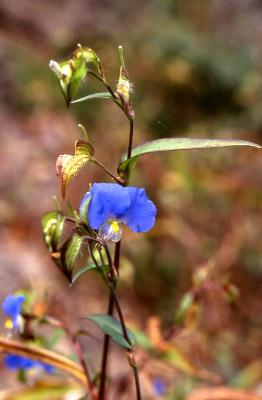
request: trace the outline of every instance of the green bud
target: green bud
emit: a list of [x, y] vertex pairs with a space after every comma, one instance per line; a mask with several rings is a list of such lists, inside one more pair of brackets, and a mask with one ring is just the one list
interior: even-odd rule
[[104, 77], [103, 68], [100, 60], [96, 53], [92, 49], [83, 47], [80, 45], [78, 45], [78, 49], [74, 52], [72, 58], [59, 63], [53, 60], [50, 61], [49, 65], [50, 69], [54, 72], [59, 81], [60, 88], [65, 99], [67, 106], [69, 106], [72, 99], [76, 94], [78, 90], [81, 83], [85, 77], [89, 69], [90, 63], [94, 68], [95, 72], [102, 78]]

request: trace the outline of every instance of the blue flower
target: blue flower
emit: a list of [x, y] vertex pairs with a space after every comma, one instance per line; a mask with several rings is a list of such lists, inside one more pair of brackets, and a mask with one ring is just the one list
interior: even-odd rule
[[19, 327], [19, 322], [22, 305], [25, 300], [25, 296], [23, 295], [7, 295], [2, 303], [2, 307], [3, 311], [9, 318], [6, 320], [5, 327], [9, 329], [15, 329]]
[[145, 232], [149, 230], [154, 226], [156, 213], [156, 208], [152, 201], [148, 199], [144, 189], [133, 187], [124, 187], [120, 185], [112, 183], [94, 183], [90, 191], [86, 193], [80, 205], [80, 216], [87, 212], [88, 214], [88, 222], [92, 229], [99, 230], [99, 235], [105, 240], [111, 240], [116, 242], [120, 240], [122, 232], [122, 224], [127, 225], [133, 232]]
[[166, 388], [166, 384], [159, 378], [155, 378], [153, 381], [153, 388], [154, 394], [158, 396], [162, 396], [165, 395], [167, 389]]
[[9, 354], [5, 356], [4, 362], [6, 367], [11, 370], [23, 370], [25, 371], [35, 369], [35, 370], [39, 370], [45, 372], [49, 374], [52, 374], [54, 370], [53, 366], [50, 365], [39, 361], [32, 360], [23, 356], [17, 355]]

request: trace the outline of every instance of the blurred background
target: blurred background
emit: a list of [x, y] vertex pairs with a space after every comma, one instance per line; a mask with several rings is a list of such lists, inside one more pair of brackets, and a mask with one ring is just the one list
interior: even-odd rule
[[[0, 298], [21, 288], [36, 291], [38, 300], [46, 304], [48, 313], [70, 324], [73, 330], [83, 326], [102, 340], [102, 334], [90, 323], [80, 320], [81, 316], [91, 313], [105, 313], [107, 306], [107, 294], [103, 283], [91, 273], [71, 287], [52, 262], [42, 240], [40, 220], [43, 213], [54, 208], [53, 195], [61, 196], [54, 164], [59, 154], [72, 154], [74, 141], [80, 136], [77, 123], [85, 125], [98, 158], [114, 171], [128, 142], [128, 124], [115, 105], [107, 100], [95, 100], [66, 108], [55, 77], [48, 67], [49, 59], [61, 60], [69, 58], [77, 43], [93, 48], [102, 59], [107, 78], [114, 88], [117, 82], [119, 70], [118, 45], [123, 44], [131, 81], [134, 85], [133, 102], [135, 109], [135, 144], [164, 137], [234, 138], [254, 141], [261, 144], [262, 122], [262, 3], [258, 0], [193, 0], [189, 1], [151, 0], [125, 2], [118, 0], [62, 0], [58, 1], [2, 0], [0, 4], [0, 119], [1, 185]], [[166, 153], [144, 156], [137, 164], [131, 183], [145, 188], [159, 210], [155, 228], [147, 234], [137, 235], [125, 230], [119, 294], [128, 323], [136, 331], [141, 343], [137, 356], [141, 366], [141, 379], [145, 399], [204, 400], [201, 388], [216, 389], [217, 385], [245, 390], [262, 395], [261, 335], [262, 223], [262, 159], [258, 150], [245, 148], [224, 149]], [[110, 363], [112, 399], [135, 399], [123, 352], [112, 344], [114, 355]], [[104, 174], [94, 166], [88, 166], [69, 186], [67, 196], [76, 209], [90, 182], [106, 180]], [[100, 366], [101, 342], [83, 338], [84, 343], [95, 370]], [[5, 390], [19, 384], [14, 382], [15, 374], [7, 372], [0, 363], [0, 389]], [[89, 77], [81, 87], [79, 97], [104, 89]], [[44, 399], [64, 399], [62, 395], [50, 395]], [[61, 343], [61, 352], [67, 353], [67, 346]]]

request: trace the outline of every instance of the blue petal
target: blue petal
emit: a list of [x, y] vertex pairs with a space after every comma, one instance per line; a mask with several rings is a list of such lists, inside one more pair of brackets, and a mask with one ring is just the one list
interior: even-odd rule
[[90, 226], [94, 229], [98, 229], [102, 225], [109, 219], [118, 219], [122, 215], [126, 213], [130, 205], [130, 197], [127, 189], [118, 184], [108, 183], [94, 183], [90, 191], [92, 196], [91, 200], [89, 204], [88, 213], [88, 218]]
[[17, 318], [21, 311], [22, 305], [25, 300], [25, 296], [23, 295], [7, 295], [2, 304], [2, 308], [5, 314], [10, 317], [11, 317], [15, 326], [16, 322]]
[[47, 374], [53, 374], [55, 370], [55, 368], [51, 365], [43, 363], [40, 363], [42, 367]]
[[145, 192], [145, 189], [141, 189], [134, 187], [127, 187], [126, 189], [130, 195], [131, 204], [127, 212], [120, 217], [120, 221], [128, 225], [128, 227], [137, 233], [140, 232], [145, 232], [149, 230], [154, 226], [155, 222], [155, 218], [157, 210], [155, 206], [151, 200], [149, 200]]
[[163, 396], [166, 392], [167, 390], [166, 385], [161, 379], [157, 378], [156, 377], [153, 381], [153, 390], [155, 394], [159, 396]]
[[18, 369], [22, 369], [26, 370], [35, 367], [37, 364], [37, 362], [22, 356], [10, 354], [8, 355], [6, 355], [4, 360], [5, 366], [9, 369], [14, 370]]
[[19, 355], [8, 354], [7, 356], [6, 354], [4, 361], [5, 365], [8, 369], [15, 370], [28, 370], [32, 368], [42, 368], [45, 373], [52, 374], [54, 371], [54, 367], [48, 364], [40, 362], [40, 361], [33, 360]]

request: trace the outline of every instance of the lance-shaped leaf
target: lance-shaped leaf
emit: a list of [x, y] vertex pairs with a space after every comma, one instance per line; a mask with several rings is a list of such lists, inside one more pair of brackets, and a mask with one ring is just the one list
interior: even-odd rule
[[136, 343], [136, 339], [134, 334], [133, 333], [133, 332], [128, 329], [127, 328], [128, 335], [130, 342], [129, 342], [124, 338], [122, 328], [120, 322], [112, 317], [108, 315], [96, 314], [98, 315], [91, 315], [87, 317], [86, 318], [92, 321], [98, 325], [103, 332], [108, 335], [118, 344], [123, 347], [127, 349], [130, 349], [134, 347]]
[[72, 178], [76, 176], [80, 169], [85, 166], [88, 162], [92, 160], [92, 156], [94, 155], [94, 150], [92, 146], [89, 142], [83, 140], [79, 140], [75, 142], [75, 156], [69, 155], [60, 155], [57, 160], [56, 165], [57, 174], [60, 180], [61, 186], [61, 192], [64, 199], [65, 196], [66, 188]]
[[134, 165], [139, 156], [149, 153], [159, 152], [166, 151], [189, 150], [196, 149], [203, 149], [224, 147], [237, 146], [249, 146], [259, 148], [261, 148], [262, 146], [248, 141], [231, 139], [209, 139], [187, 138], [169, 138], [163, 139], [156, 140], [140, 145], [136, 147], [132, 150], [132, 156], [127, 160], [127, 156], [125, 153], [122, 157], [118, 169], [119, 173], [121, 173], [125, 175], [129, 173]]
[[97, 92], [99, 93], [94, 93], [83, 97], [75, 100], [70, 102], [72, 104], [85, 101], [96, 99], [113, 99], [111, 93], [107, 92]]
[[81, 276], [87, 272], [88, 272], [92, 270], [97, 270], [97, 266], [93, 263], [88, 263], [88, 264], [81, 268], [80, 269], [80, 270], [76, 272], [72, 278], [70, 287], [71, 286], [75, 283], [77, 279], [81, 277]]
[[64, 215], [60, 212], [58, 211], [53, 211], [46, 213], [42, 218], [42, 227], [44, 240], [50, 252], [56, 252], [58, 248], [61, 241], [61, 239], [64, 227], [65, 219]]

